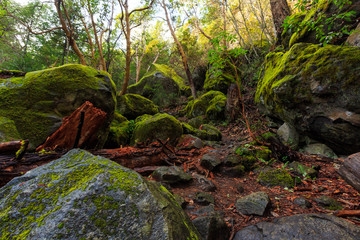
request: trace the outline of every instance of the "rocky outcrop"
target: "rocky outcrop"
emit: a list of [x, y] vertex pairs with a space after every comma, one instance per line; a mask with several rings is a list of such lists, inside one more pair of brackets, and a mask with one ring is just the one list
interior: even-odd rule
[[126, 95], [118, 96], [117, 101], [117, 105], [116, 109], [119, 113], [125, 117], [130, 120], [136, 119], [139, 116], [146, 114], [153, 115], [159, 112], [158, 108], [153, 102], [146, 98], [136, 94], [124, 94]]
[[174, 197], [163, 187], [154, 182], [149, 182], [133, 171], [102, 157], [97, 157], [83, 150], [73, 149], [61, 158], [46, 165], [37, 168], [20, 177], [14, 179], [0, 190], [0, 239], [7, 239], [147, 239], [200, 239], [199, 234], [184, 212], [176, 202]]
[[307, 135], [314, 139], [324, 143], [339, 154], [349, 154], [360, 151], [360, 85], [358, 80], [360, 76], [358, 69], [360, 62], [360, 49], [353, 47], [344, 47], [329, 45], [322, 47], [305, 43], [295, 44], [287, 53], [271, 53], [267, 55], [262, 79], [258, 84], [256, 95], [256, 101], [262, 106], [264, 111], [271, 116], [282, 120], [295, 128], [302, 136]]
[[165, 65], [157, 64], [153, 64], [155, 69], [144, 76], [139, 82], [128, 87], [128, 93], [132, 93], [141, 95], [153, 101], [156, 105], [163, 106], [174, 104], [176, 104], [180, 95], [192, 95], [189, 87], [185, 85], [185, 81], [171, 68]]
[[257, 239], [268, 240], [275, 240], [284, 239], [301, 240], [316, 239], [327, 240], [331, 240], [335, 239], [340, 240], [355, 240], [360, 239], [360, 228], [354, 224], [348, 222], [340, 218], [334, 216], [322, 214], [302, 214], [300, 215], [295, 215], [276, 219], [272, 222], [262, 222], [245, 228], [236, 233], [234, 240], [253, 240]]
[[195, 136], [203, 140], [214, 141], [221, 141], [222, 137], [222, 135], [220, 131], [215, 127], [211, 125], [207, 124], [205, 124], [201, 125], [200, 129], [197, 129], [193, 127], [186, 123], [182, 123], [183, 130], [184, 134], [190, 134]]
[[116, 93], [115, 86], [108, 73], [95, 70], [95, 69], [81, 65], [71, 64], [45, 70], [27, 73], [24, 77], [19, 77], [0, 80], [0, 116], [12, 120], [15, 124], [21, 138], [30, 140], [30, 148], [34, 148], [42, 143], [54, 132], [60, 127], [63, 117], [68, 116], [85, 102], [89, 101], [97, 108], [103, 110], [107, 115], [107, 119], [99, 132], [97, 147], [101, 147], [105, 143], [108, 132], [109, 125], [113, 117], [116, 101]]

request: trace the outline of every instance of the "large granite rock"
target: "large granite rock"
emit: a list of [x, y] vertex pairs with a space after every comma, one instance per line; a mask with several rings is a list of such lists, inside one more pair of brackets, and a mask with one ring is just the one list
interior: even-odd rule
[[153, 101], [156, 105], [163, 106], [169, 105], [177, 103], [180, 95], [192, 95], [189, 87], [185, 85], [184, 79], [177, 75], [177, 73], [171, 68], [165, 65], [159, 64], [153, 64], [154, 70], [146, 74], [139, 82], [128, 87], [128, 93], [132, 93], [141, 95]]
[[262, 79], [259, 81], [256, 94], [256, 101], [262, 106], [264, 111], [271, 116], [282, 120], [295, 127], [302, 136], [307, 135], [314, 139], [324, 143], [339, 154], [349, 154], [360, 151], [360, 84], [358, 80], [360, 76], [358, 69], [360, 62], [360, 49], [355, 47], [344, 47], [329, 45], [322, 47], [305, 43], [295, 44], [287, 53], [271, 53], [267, 55]]
[[340, 218], [334, 216], [322, 214], [303, 214], [275, 219], [273, 222], [261, 222], [255, 225], [247, 227], [237, 232], [233, 240], [278, 240], [282, 239], [303, 240], [317, 239], [326, 240], [356, 240], [360, 239], [360, 228], [354, 224], [352, 224]]
[[61, 158], [48, 164], [35, 169], [20, 177], [14, 179], [0, 189], [0, 239], [145, 239], [199, 239], [199, 234], [181, 208], [176, 202], [174, 197], [162, 186], [144, 179], [140, 175], [105, 158], [94, 156], [83, 150], [73, 149]]
[[106, 140], [110, 123], [113, 117], [116, 103], [116, 91], [115, 86], [108, 73], [95, 70], [95, 69], [81, 65], [71, 64], [45, 70], [27, 73], [24, 77], [18, 77], [7, 79], [0, 79], [0, 116], [9, 119], [13, 121], [21, 138], [30, 140], [30, 148], [34, 148], [44, 142], [46, 138], [58, 129], [62, 122], [63, 117], [68, 116], [85, 102], [89, 101], [96, 107], [107, 113], [107, 120], [97, 136], [98, 140], [97, 146], [90, 147], [102, 147]]

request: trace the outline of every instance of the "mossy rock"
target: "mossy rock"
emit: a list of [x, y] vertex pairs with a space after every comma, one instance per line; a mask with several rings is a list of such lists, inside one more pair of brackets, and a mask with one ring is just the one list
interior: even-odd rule
[[262, 79], [258, 84], [255, 98], [264, 112], [294, 126], [300, 135], [304, 135], [324, 143], [337, 153], [344, 154], [349, 154], [360, 151], [360, 128], [358, 123], [360, 116], [360, 84], [358, 80], [360, 76], [359, 66], [360, 62], [360, 49], [355, 47], [344, 47], [329, 45], [323, 47], [306, 43], [295, 44], [287, 53], [271, 53], [267, 55]]
[[107, 113], [107, 119], [97, 134], [98, 141], [96, 146], [86, 146], [90, 148], [102, 147], [106, 140], [109, 129], [110, 122], [112, 121], [116, 103], [116, 89], [109, 74], [86, 66], [74, 64], [28, 73], [23, 77], [12, 78], [0, 80], [0, 116], [10, 119], [14, 122], [21, 138], [30, 140], [30, 148], [34, 148], [44, 142], [46, 138], [59, 128], [62, 122], [63, 117], [68, 116], [85, 102], [90, 101], [95, 107], [100, 109]]
[[184, 134], [190, 134], [195, 136], [203, 140], [212, 141], [221, 141], [222, 137], [222, 135], [220, 131], [215, 127], [208, 124], [205, 124], [201, 125], [201, 129], [197, 129], [193, 127], [186, 123], [182, 123], [182, 126]]
[[70, 151], [59, 159], [30, 171], [24, 175], [14, 179], [0, 189], [0, 239], [7, 239], [185, 239], [199, 239], [198, 232], [176, 201], [172, 194], [162, 186], [154, 182], [149, 182], [137, 173], [103, 157], [95, 156], [83, 150], [75, 149]]
[[269, 187], [278, 186], [290, 188], [294, 187], [294, 181], [290, 174], [285, 170], [283, 169], [276, 169], [272, 170], [261, 171], [258, 177], [258, 180], [261, 185], [267, 186]]
[[3, 117], [0, 116], [0, 143], [3, 142], [7, 142], [15, 140], [21, 140], [20, 134], [18, 132], [15, 124], [14, 121], [11, 120], [7, 118]]
[[144, 76], [139, 82], [128, 87], [128, 93], [132, 93], [141, 95], [149, 99], [159, 106], [175, 105], [178, 103], [180, 95], [184, 95], [188, 96], [192, 94], [189, 87], [185, 85], [185, 81], [179, 76], [176, 73], [173, 69], [165, 65], [159, 64], [153, 64], [155, 69]]
[[270, 161], [272, 152], [271, 151], [268, 147], [264, 146], [257, 146], [246, 144], [244, 145], [236, 148], [235, 150], [235, 154], [239, 156], [240, 156], [241, 162], [245, 167], [247, 171], [253, 170], [255, 165], [258, 161]]
[[134, 120], [132, 120], [128, 121], [125, 117], [120, 114], [116, 112], [115, 111], [114, 119], [111, 124], [110, 126], [110, 130], [107, 141], [106, 142], [104, 147], [110, 149], [128, 145], [130, 142], [131, 137], [135, 126], [135, 124]]
[[131, 120], [135, 119], [139, 116], [146, 114], [153, 115], [159, 112], [158, 107], [150, 100], [137, 94], [124, 94], [126, 95], [118, 96], [117, 99], [117, 111], [128, 119]]
[[206, 93], [199, 98], [195, 100], [190, 101], [187, 105], [184, 110], [188, 118], [193, 118], [198, 117], [204, 115], [206, 119], [215, 121], [219, 121], [224, 120], [225, 116], [225, 112], [226, 102], [227, 99], [225, 95], [219, 91], [211, 91]]
[[180, 122], [174, 117], [168, 114], [164, 113], [159, 113], [153, 116], [149, 115], [144, 115], [137, 118], [135, 122], [135, 128], [131, 140], [131, 145], [139, 142], [154, 141], [158, 139], [165, 141], [170, 138], [169, 142], [175, 145], [178, 140], [182, 136], [183, 132], [182, 126]]
[[225, 94], [227, 93], [228, 88], [231, 84], [236, 82], [235, 75], [234, 71], [229, 67], [227, 67], [223, 70], [222, 70], [220, 74], [215, 74], [213, 68], [209, 68], [206, 74], [206, 78], [204, 84], [204, 90], [209, 91], [219, 91]]
[[[345, 4], [343, 8], [340, 11], [339, 8], [333, 1], [323, 0], [319, 0], [316, 4], [304, 12], [295, 13], [288, 18], [293, 26], [297, 25], [304, 26], [296, 32], [291, 32], [291, 30], [285, 31], [282, 34], [282, 42], [283, 46], [287, 49], [297, 43], [304, 42], [308, 43], [319, 44], [321, 39], [317, 36], [317, 29], [323, 32], [325, 36], [331, 33], [341, 32], [341, 29], [347, 25], [348, 25], [347, 30], [349, 32], [356, 27], [357, 20], [360, 16], [360, 3], [355, 1], [351, 4]], [[354, 11], [355, 15], [349, 22], [341, 18], [335, 19], [331, 24], [325, 20], [330, 17], [337, 13], [342, 14], [350, 11]], [[346, 36], [344, 37], [334, 37], [329, 43], [338, 45], [343, 44], [346, 40]], [[314, 29], [310, 27], [321, 18], [319, 22]]]

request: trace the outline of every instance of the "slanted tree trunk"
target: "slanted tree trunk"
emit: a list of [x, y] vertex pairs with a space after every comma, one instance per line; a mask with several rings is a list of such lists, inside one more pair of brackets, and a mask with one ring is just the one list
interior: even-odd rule
[[166, 5], [164, 0], [162, 0], [162, 6], [165, 12], [165, 15], [168, 26], [172, 36], [176, 44], [181, 56], [183, 64], [188, 80], [192, 95], [195, 100], [197, 98], [196, 94], [196, 90], [193, 81], [192, 76], [190, 70], [188, 66], [187, 58], [185, 53], [183, 49], [181, 44], [176, 36], [175, 32], [171, 24], [168, 13]]
[[286, 17], [291, 15], [291, 11], [288, 4], [286, 0], [270, 0], [271, 12], [272, 12], [273, 20], [275, 28], [276, 39], [276, 43], [279, 44], [281, 40], [281, 36], [283, 29], [283, 27], [282, 26]]

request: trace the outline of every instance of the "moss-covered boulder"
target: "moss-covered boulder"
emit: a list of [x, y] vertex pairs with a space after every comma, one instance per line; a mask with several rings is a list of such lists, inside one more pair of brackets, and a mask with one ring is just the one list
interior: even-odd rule
[[144, 179], [140, 175], [105, 158], [92, 155], [84, 150], [73, 149], [61, 158], [48, 164], [35, 169], [20, 177], [14, 179], [0, 189], [0, 239], [7, 239], [157, 239], [199, 239], [197, 231], [172, 195], [162, 186]]
[[150, 100], [137, 94], [124, 94], [126, 95], [118, 96], [117, 99], [117, 111], [128, 119], [131, 120], [135, 119], [139, 116], [146, 114], [153, 115], [159, 112], [158, 107]]
[[153, 116], [149, 115], [145, 115], [138, 117], [135, 121], [135, 126], [133, 134], [131, 140], [131, 144], [134, 144], [138, 142], [155, 141], [158, 139], [165, 140], [170, 139], [170, 143], [175, 144], [183, 133], [182, 125], [176, 118], [168, 114], [163, 113], [159, 113]]
[[30, 140], [30, 147], [34, 147], [40, 144], [60, 126], [62, 122], [62, 118], [69, 115], [86, 101], [93, 103], [95, 107], [100, 109], [107, 113], [107, 119], [98, 134], [98, 145], [88, 147], [102, 147], [107, 137], [109, 125], [113, 117], [116, 101], [116, 91], [115, 86], [108, 73], [95, 70], [95, 69], [81, 65], [72, 64], [50, 69], [28, 73], [23, 77], [19, 77], [0, 80], [0, 116], [13, 120], [21, 138]]
[[262, 106], [266, 113], [294, 126], [301, 135], [305, 135], [324, 143], [340, 154], [348, 154], [360, 151], [360, 84], [358, 80], [360, 76], [359, 66], [360, 62], [360, 49], [355, 47], [344, 47], [329, 45], [322, 47], [306, 43], [295, 44], [287, 53], [271, 53], [267, 55], [262, 79], [257, 85], [256, 100]]
[[221, 141], [222, 137], [222, 135], [220, 131], [215, 127], [211, 125], [207, 124], [205, 124], [201, 125], [201, 129], [197, 129], [186, 123], [182, 123], [182, 126], [184, 134], [190, 134], [195, 136], [203, 140], [212, 141]]
[[[351, 1], [351, 4], [346, 4], [340, 9], [334, 2], [336, 1], [320, 0], [304, 12], [296, 13], [290, 16], [287, 25], [298, 26], [297, 30], [293, 32], [294, 29], [285, 29], [282, 35], [282, 43], [285, 48], [291, 47], [295, 44], [301, 42], [319, 44], [322, 37], [325, 36], [334, 34], [333, 36], [328, 38], [329, 43], [338, 45], [343, 44], [346, 40], [348, 36], [341, 31], [347, 29], [343, 32], [349, 32], [356, 27], [357, 20], [360, 16], [360, 1], [358, 0]], [[340, 15], [354, 10], [354, 16], [349, 19], [339, 17], [334, 19], [334, 21], [327, 21], [327, 19], [338, 14]], [[323, 35], [319, 34], [321, 31]], [[334, 33], [340, 33], [337, 35]]]
[[6, 142], [15, 140], [19, 140], [21, 139], [20, 135], [17, 130], [15, 123], [11, 120], [5, 117], [1, 117], [0, 115], [0, 143], [2, 142]]
[[285, 170], [283, 169], [275, 169], [273, 170], [268, 170], [260, 172], [258, 179], [259, 183], [262, 185], [270, 187], [276, 186], [287, 187], [289, 188], [294, 187], [294, 181], [290, 174]]
[[153, 64], [154, 70], [146, 74], [139, 82], [128, 87], [128, 93], [132, 93], [141, 95], [153, 101], [156, 105], [163, 106], [177, 104], [180, 95], [192, 95], [189, 87], [185, 85], [184, 79], [177, 75], [175, 71], [171, 68], [165, 65], [157, 64]]
[[131, 135], [135, 125], [134, 120], [129, 121], [123, 116], [117, 112], [115, 112], [113, 121], [112, 121], [110, 125], [110, 129], [108, 137], [104, 147], [112, 149], [113, 148], [118, 148], [122, 146], [128, 145], [130, 142]]
[[192, 118], [205, 115], [206, 119], [216, 121], [223, 120], [225, 119], [226, 97], [222, 92], [218, 91], [211, 91], [206, 93], [199, 98], [195, 100], [190, 101], [185, 108], [183, 112], [185, 112], [187, 117]]
[[236, 83], [235, 74], [232, 67], [227, 67], [218, 73], [217, 72], [213, 67], [209, 68], [206, 74], [206, 78], [204, 84], [204, 90], [209, 91], [219, 91], [225, 94], [227, 93], [228, 87], [229, 87], [231, 83]]

